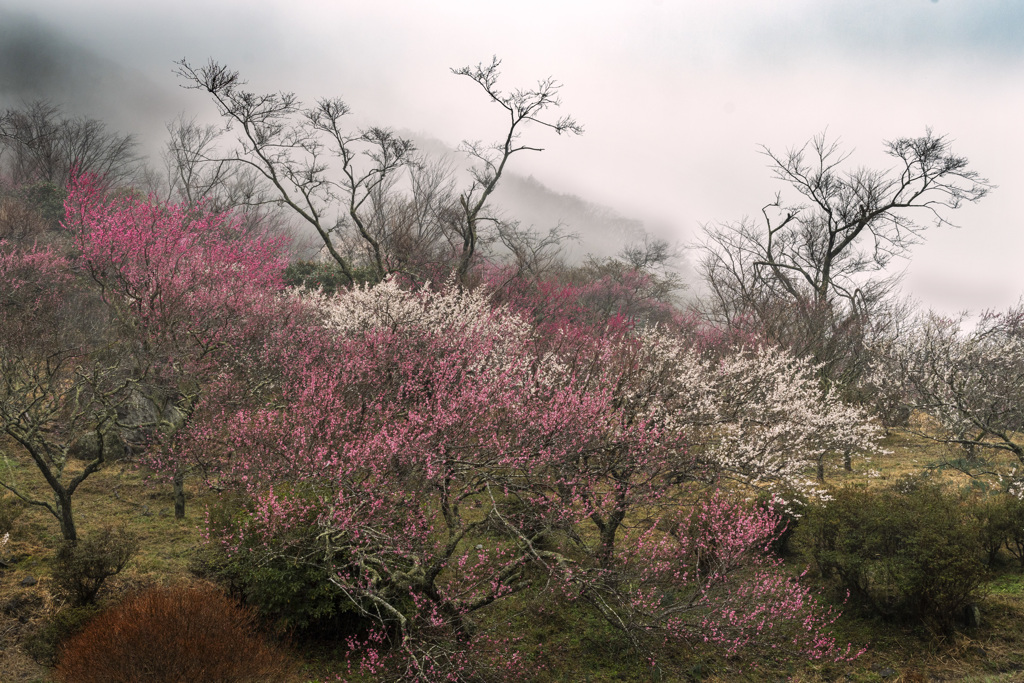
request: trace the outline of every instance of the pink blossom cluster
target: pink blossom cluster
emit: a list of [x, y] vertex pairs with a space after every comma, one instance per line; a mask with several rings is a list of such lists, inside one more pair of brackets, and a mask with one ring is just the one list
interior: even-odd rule
[[166, 205], [151, 198], [144, 200], [132, 195], [112, 198], [106, 196], [99, 178], [83, 174], [73, 179], [66, 202], [65, 227], [73, 232], [79, 244], [81, 262], [112, 305], [126, 309], [124, 314], [154, 341], [159, 338], [177, 343], [192, 343], [206, 349], [217, 345], [236, 343], [241, 325], [252, 324], [263, 300], [275, 295], [281, 287], [281, 273], [284, 266], [283, 239], [253, 237], [228, 213], [215, 214], [185, 205]]

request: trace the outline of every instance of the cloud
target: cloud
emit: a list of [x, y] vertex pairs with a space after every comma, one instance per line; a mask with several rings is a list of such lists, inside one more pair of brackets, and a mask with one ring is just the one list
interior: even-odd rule
[[48, 29], [38, 21], [23, 15], [0, 11], [0, 96], [9, 101], [47, 97], [53, 94], [77, 89], [72, 67], [81, 50], [71, 43]]

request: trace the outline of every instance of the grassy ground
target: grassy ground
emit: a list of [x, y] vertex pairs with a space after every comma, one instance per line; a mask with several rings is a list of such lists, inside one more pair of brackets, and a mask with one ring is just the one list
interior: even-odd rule
[[[679, 650], [671, 663], [678, 673], [660, 680], [727, 681], [958, 681], [995, 682], [1024, 681], [1024, 576], [1009, 558], [995, 568], [981, 606], [982, 626], [947, 637], [859, 616], [850, 609], [835, 625], [839, 641], [867, 645], [868, 651], [855, 662], [844, 664], [776, 661], [769, 657], [728, 658], [702, 648]], [[140, 553], [124, 572], [110, 580], [101, 594], [100, 604], [111, 604], [129, 591], [149, 585], [195, 582], [187, 567], [201, 540], [200, 530], [206, 505], [212, 495], [191, 487], [186, 519], [174, 520], [169, 483], [149, 482], [129, 465], [112, 464], [88, 480], [75, 496], [76, 516], [82, 535], [109, 524], [126, 526], [141, 536]], [[650, 681], [659, 679], [592, 613], [583, 607], [543, 593], [525, 594], [495, 606], [485, 626], [525, 634], [518, 646], [530, 663], [532, 681]], [[39, 508], [28, 508], [16, 518], [9, 543], [0, 550], [0, 559], [10, 566], [0, 570], [0, 682], [50, 682], [50, 670], [29, 656], [24, 645], [67, 605], [54, 588], [49, 564], [59, 543], [56, 521]], [[828, 485], [885, 483], [933, 467], [959, 454], [902, 432], [887, 439], [889, 453], [866, 462], [854, 462], [854, 472], [831, 472]], [[290, 647], [300, 667], [294, 682], [327, 680], [331, 671], [345, 671], [335, 647], [294, 642]], [[40, 479], [35, 471], [0, 461], [4, 477], [30, 485]], [[937, 473], [952, 486], [961, 487], [971, 484], [964, 475], [946, 471]], [[794, 572], [803, 569], [803, 560], [794, 557], [790, 562]]]

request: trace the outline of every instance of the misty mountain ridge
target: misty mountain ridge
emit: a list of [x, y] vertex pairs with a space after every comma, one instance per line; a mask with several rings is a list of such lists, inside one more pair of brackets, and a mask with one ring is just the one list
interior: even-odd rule
[[33, 17], [0, 9], [0, 110], [19, 107], [36, 100], [44, 100], [58, 106], [69, 116], [84, 116], [101, 120], [111, 129], [136, 135], [142, 153], [154, 157], [166, 140], [165, 123], [181, 105], [176, 93], [166, 91], [141, 72], [103, 57], [72, 38]]
[[[615, 256], [625, 246], [641, 242], [646, 238], [656, 238], [666, 231], [653, 228], [641, 220], [624, 216], [612, 207], [588, 200], [575, 194], [558, 192], [531, 174], [523, 175], [506, 169], [492, 197], [493, 208], [501, 219], [519, 222], [521, 228], [528, 229], [542, 235], [556, 227], [566, 235], [574, 235], [575, 239], [564, 240], [563, 251], [568, 260], [578, 262], [590, 255], [600, 258]], [[416, 132], [401, 129], [398, 134], [413, 140], [418, 150], [429, 158], [444, 158], [450, 161], [460, 182], [469, 182], [465, 155], [446, 143], [422, 131]], [[512, 159], [510, 167], [528, 167], [529, 157]]]

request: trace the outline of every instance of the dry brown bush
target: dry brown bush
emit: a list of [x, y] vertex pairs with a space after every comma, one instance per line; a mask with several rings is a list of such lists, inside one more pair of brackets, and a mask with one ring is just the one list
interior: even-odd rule
[[182, 681], [197, 683], [245, 683], [286, 680], [292, 667], [283, 653], [265, 641], [257, 632], [255, 611], [242, 607], [212, 586], [194, 587], [156, 587], [131, 597], [94, 618], [84, 630], [64, 645], [55, 674], [59, 681], [79, 683], [178, 683]]

